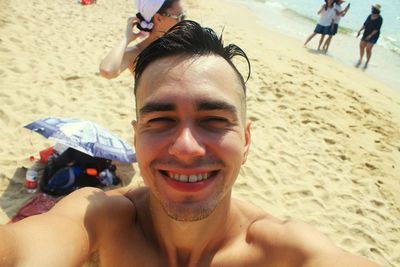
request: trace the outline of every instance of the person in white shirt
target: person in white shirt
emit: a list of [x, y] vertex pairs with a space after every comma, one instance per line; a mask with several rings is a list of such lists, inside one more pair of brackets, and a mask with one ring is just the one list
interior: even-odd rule
[[313, 33], [309, 36], [304, 45], [305, 47], [317, 34], [321, 34], [321, 38], [318, 46], [318, 50], [320, 50], [326, 35], [330, 34], [331, 25], [332, 25], [335, 13], [334, 6], [334, 0], [325, 0], [325, 3], [318, 12], [319, 16], [320, 14], [320, 19]]
[[334, 7], [335, 13], [332, 26], [331, 25], [331, 30], [329, 35], [327, 39], [324, 44], [323, 49], [323, 50], [326, 54], [328, 50], [332, 39], [335, 34], [336, 36], [337, 30], [338, 32], [339, 23], [342, 17], [344, 17], [347, 13], [350, 7], [350, 4], [347, 5], [345, 9], [343, 9], [341, 5], [346, 1], [344, 0], [335, 0], [334, 3]]

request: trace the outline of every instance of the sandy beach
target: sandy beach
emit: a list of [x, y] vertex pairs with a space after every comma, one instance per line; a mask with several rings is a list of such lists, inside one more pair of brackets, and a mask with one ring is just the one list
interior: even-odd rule
[[[351, 252], [368, 257], [384, 266], [400, 266], [400, 91], [389, 87], [360, 71], [340, 63], [333, 58], [324, 56], [304, 48], [298, 40], [266, 30], [249, 9], [226, 0], [215, 1], [207, 0], [200, 1], [184, 0], [189, 17], [224, 34], [225, 43], [235, 43], [245, 50], [252, 62], [252, 74], [248, 84], [248, 114], [252, 122], [252, 146], [248, 161], [243, 168], [234, 188], [234, 196], [249, 201], [280, 218], [295, 218], [308, 222], [330, 237], [339, 246]], [[82, 6], [75, 1], [63, 1], [59, 0], [42, 2], [16, 0], [12, 2], [0, 0], [0, 141], [0, 223], [5, 224], [32, 195], [24, 193], [24, 168], [32, 165], [28, 158], [54, 143], [23, 128], [24, 125], [40, 118], [52, 115], [92, 120], [114, 132], [132, 144], [133, 133], [130, 122], [135, 117], [132, 76], [127, 72], [111, 82], [98, 75], [98, 66], [102, 58], [123, 34], [127, 18], [136, 12], [131, 0], [97, 1], [96, 5]], [[141, 179], [137, 166], [118, 164], [118, 173], [126, 184], [141, 185]]]

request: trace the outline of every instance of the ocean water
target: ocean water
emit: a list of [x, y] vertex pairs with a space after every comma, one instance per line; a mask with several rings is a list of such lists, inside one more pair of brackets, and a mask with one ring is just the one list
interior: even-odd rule
[[[353, 0], [342, 3], [343, 9], [349, 2], [351, 5], [350, 9], [347, 14], [341, 21], [342, 33], [352, 34], [356, 32], [360, 29], [371, 10], [371, 5], [378, 3], [382, 5], [381, 14], [384, 20], [384, 21], [381, 31], [381, 36], [379, 44], [395, 52], [400, 54], [400, 0]], [[266, 8], [271, 7], [279, 8], [282, 11], [295, 16], [300, 16], [309, 20], [315, 22], [319, 19], [317, 12], [323, 3], [321, 0], [251, 0], [247, 2], [255, 2], [264, 3]]]
[[[299, 40], [302, 45], [308, 36], [312, 33], [319, 18], [317, 13], [324, 1], [322, 0], [231, 0], [246, 6], [256, 14], [255, 20], [260, 23], [268, 29], [293, 37]], [[366, 72], [395, 89], [400, 91], [400, 0], [380, 0], [382, 6], [381, 14], [383, 18], [383, 24], [379, 41], [374, 48], [372, 57], [369, 66]], [[358, 60], [359, 56], [359, 46], [360, 38], [356, 39], [356, 33], [362, 26], [365, 20], [371, 11], [371, 5], [375, 3], [379, 0], [348, 0], [341, 6], [345, 7], [347, 3], [351, 3], [350, 9], [346, 16], [340, 22], [339, 32], [332, 41], [327, 57], [329, 56], [348, 65], [354, 66]], [[319, 37], [315, 37], [307, 46], [311, 49], [316, 49]]]

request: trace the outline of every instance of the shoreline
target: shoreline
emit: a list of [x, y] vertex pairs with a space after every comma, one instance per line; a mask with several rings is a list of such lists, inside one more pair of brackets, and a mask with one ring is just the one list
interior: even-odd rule
[[[231, 0], [231, 2], [245, 6], [251, 10], [257, 17], [261, 24], [268, 30], [293, 38], [302, 45], [309, 34], [311, 34], [316, 24], [311, 18], [305, 17], [294, 11], [286, 9], [282, 10], [274, 4], [269, 3], [253, 2], [249, 3], [242, 0]], [[400, 93], [400, 79], [397, 77], [400, 72], [400, 54], [395, 52], [390, 49], [380, 45], [378, 40], [378, 44], [374, 48], [370, 64], [367, 70], [359, 69], [367, 75], [371, 75], [376, 79], [389, 86]], [[307, 49], [312, 53], [318, 53], [322, 56], [327, 56], [347, 66], [355, 67], [359, 57], [359, 46], [360, 38], [357, 39], [354, 32], [346, 32], [351, 29], [344, 28], [345, 33], [341, 32], [342, 26], [339, 26], [339, 32], [333, 39], [328, 54], [319, 53], [316, 49], [319, 39], [318, 35], [308, 44]], [[271, 21], [275, 22], [272, 25]], [[346, 19], [345, 16], [342, 21]], [[364, 63], [366, 56], [364, 56]]]

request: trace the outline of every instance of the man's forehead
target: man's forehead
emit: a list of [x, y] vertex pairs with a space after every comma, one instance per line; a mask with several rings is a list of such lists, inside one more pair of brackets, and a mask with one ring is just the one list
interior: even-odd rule
[[171, 95], [183, 93], [189, 94], [193, 92], [197, 92], [212, 93], [216, 95], [221, 94], [239, 96], [242, 94], [243, 90], [236, 73], [230, 65], [221, 57], [210, 55], [212, 56], [203, 56], [192, 58], [181, 56], [170, 57], [159, 59], [153, 62], [147, 67], [143, 73], [137, 88], [137, 100], [148, 97], [163, 90], [167, 90]]

